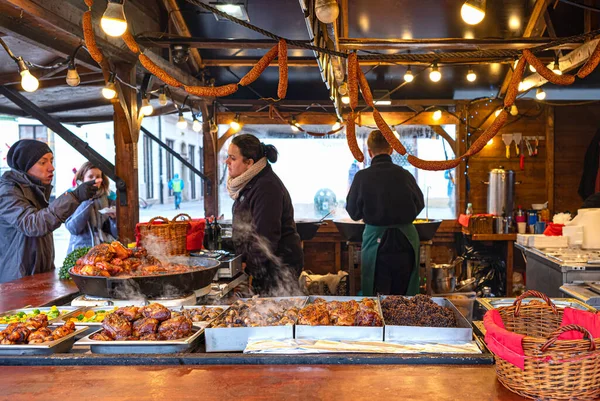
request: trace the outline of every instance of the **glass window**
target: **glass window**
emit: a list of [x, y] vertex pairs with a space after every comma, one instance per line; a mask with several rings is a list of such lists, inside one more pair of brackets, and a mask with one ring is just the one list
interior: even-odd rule
[[[190, 169], [189, 168], [190, 190], [192, 200], [197, 198], [196, 193], [196, 174]], [[195, 158], [195, 145], [188, 145], [188, 152], [189, 162], [192, 166], [196, 167]]]
[[[245, 131], [259, 137], [264, 143], [274, 145], [279, 153], [278, 161], [271, 166], [284, 183], [292, 199], [296, 219], [307, 218], [321, 218], [330, 211], [334, 211], [333, 218], [346, 218], [345, 202], [355, 172], [370, 165], [366, 144], [366, 139], [371, 129], [365, 128], [357, 128], [358, 143], [366, 157], [365, 163], [358, 163], [349, 151], [344, 134], [323, 138], [312, 137], [305, 134], [292, 133], [288, 126], [247, 126]], [[419, 218], [429, 218], [452, 219], [456, 218], [455, 171], [430, 171], [418, 170], [408, 163], [407, 158], [394, 152], [392, 156], [394, 163], [406, 168], [416, 179], [425, 197], [429, 196], [428, 202], [429, 208], [420, 214]], [[441, 160], [454, 158], [454, 152], [450, 145], [428, 126], [398, 126], [396, 130], [410, 154], [429, 160]], [[225, 179], [220, 180], [220, 213], [231, 219], [231, 210], [233, 203], [226, 189], [226, 160], [229, 140], [221, 150], [219, 157], [220, 176]], [[453, 140], [456, 136], [456, 126], [445, 124], [444, 129]], [[316, 132], [324, 132], [331, 129], [327, 126], [304, 127]]]
[[145, 135], [143, 137], [144, 167], [144, 180], [146, 188], [146, 199], [154, 199], [154, 185], [153, 154], [152, 149], [153, 142], [151, 138]]
[[[174, 172], [174, 158], [172, 154], [167, 152], [166, 153], [166, 160], [167, 178], [167, 182], [169, 182], [172, 178], [173, 180]], [[167, 139], [166, 144], [169, 148], [173, 149], [174, 147], [174, 140]], [[169, 188], [168, 194], [169, 196], [173, 196], [173, 191]]]
[[48, 143], [48, 131], [46, 127], [42, 125], [19, 125], [19, 139], [31, 139], [38, 140], [43, 142]]

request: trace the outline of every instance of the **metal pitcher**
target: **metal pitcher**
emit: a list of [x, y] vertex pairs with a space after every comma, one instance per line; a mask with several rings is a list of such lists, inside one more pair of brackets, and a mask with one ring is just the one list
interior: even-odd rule
[[499, 216], [512, 216], [514, 208], [515, 188], [515, 173], [511, 170], [505, 170], [502, 168], [498, 168], [490, 170], [488, 186], [487, 213]]

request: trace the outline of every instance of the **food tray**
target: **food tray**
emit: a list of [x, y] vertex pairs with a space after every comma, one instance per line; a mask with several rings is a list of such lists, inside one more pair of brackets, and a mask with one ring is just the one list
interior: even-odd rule
[[[68, 335], [57, 340], [50, 342], [38, 344], [26, 344], [4, 345], [0, 345], [0, 355], [7, 356], [47, 355], [57, 353], [65, 353], [70, 351], [74, 343], [76, 336], [86, 331], [89, 328], [85, 326], [75, 326], [75, 331]], [[49, 329], [54, 330], [59, 326], [48, 326]]]
[[[552, 302], [559, 308], [564, 308], [569, 307], [580, 310], [596, 312], [596, 309], [574, 298], [551, 298]], [[478, 298], [477, 300], [482, 306], [488, 310], [494, 309], [501, 307], [511, 306], [515, 302], [516, 298]], [[545, 301], [540, 298], [527, 298], [522, 301], [522, 305], [526, 305], [532, 300], [537, 300], [545, 303]]]
[[[212, 308], [222, 308], [223, 312], [216, 317], [218, 318], [223, 313], [229, 309], [229, 305], [189, 305], [185, 306], [169, 308], [171, 311], [180, 312], [183, 310], [189, 310], [207, 308], [211, 309]], [[198, 327], [205, 328], [211, 324], [210, 323], [217, 318], [208, 321], [198, 322], [193, 322], [193, 325]]]
[[[83, 309], [83, 307], [69, 306], [57, 306], [59, 311], [69, 311], [66, 314], [60, 315], [56, 318], [52, 319], [48, 319], [49, 326], [53, 323], [61, 323], [63, 318], [69, 317]], [[35, 308], [31, 307], [32, 308], [24, 308], [11, 310], [0, 313], [0, 317], [3, 317], [16, 314], [20, 312], [23, 312], [27, 314], [32, 313], [35, 309], [39, 310], [41, 314], [47, 314], [51, 311], [51, 307], [39, 307]], [[4, 323], [0, 323], [0, 328], [5, 328], [8, 324]]]
[[[447, 298], [433, 297], [430, 300], [441, 306], [449, 308], [453, 311], [457, 322], [457, 327], [452, 328], [448, 327], [433, 327], [388, 325], [384, 320], [385, 329], [384, 330], [384, 341], [389, 342], [402, 342], [409, 341], [449, 343], [447, 342], [470, 341], [473, 339], [473, 329], [471, 325], [467, 320]], [[381, 301], [388, 296], [380, 296]]]
[[[242, 327], [222, 328], [206, 328], [205, 332], [206, 352], [219, 352], [244, 351], [249, 340], [292, 340], [294, 337], [294, 326], [289, 325], [287, 326]], [[260, 299], [268, 299], [276, 301], [287, 299], [301, 299], [299, 309], [302, 309], [306, 303], [307, 297], [299, 297], [284, 297], [262, 298]], [[245, 301], [250, 300], [247, 298], [241, 300]]]
[[[110, 311], [119, 308], [114, 306], [100, 306], [96, 307], [82, 307], [80, 311], [75, 311], [71, 314], [59, 317], [62, 323], [67, 322], [71, 318], [76, 316], [89, 310], [98, 311], [103, 310]], [[73, 323], [77, 325], [87, 327], [87, 330], [83, 332], [76, 336], [76, 341], [87, 335], [95, 331], [102, 326], [102, 322], [88, 322], [78, 321]]]
[[[384, 337], [384, 327], [338, 326], [322, 326], [298, 325], [295, 326], [295, 339], [345, 341], [382, 341]], [[365, 298], [373, 299], [377, 305], [377, 309], [383, 321], [383, 316], [378, 298], [372, 297], [360, 297], [338, 296], [310, 296], [307, 304], [313, 303], [317, 298], [321, 298], [328, 302], [335, 301], [347, 301], [354, 300], [358, 302]]]
[[105, 354], [165, 354], [185, 352], [190, 350], [195, 346], [204, 329], [194, 326], [192, 335], [188, 337], [176, 340], [156, 341], [99, 341], [90, 339], [90, 336], [102, 330], [98, 330], [77, 341], [75, 345], [89, 346], [92, 353]]

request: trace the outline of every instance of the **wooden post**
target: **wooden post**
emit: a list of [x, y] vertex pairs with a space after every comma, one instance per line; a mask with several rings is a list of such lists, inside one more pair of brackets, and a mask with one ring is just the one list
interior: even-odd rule
[[[455, 203], [457, 208], [456, 213], [457, 217], [466, 210], [466, 199], [467, 195], [466, 188], [466, 178], [465, 174], [466, 170], [465, 166], [467, 162], [461, 162], [456, 169], [456, 175], [455, 180], [456, 188], [456, 199]], [[461, 105], [458, 113], [461, 120], [465, 118], [465, 124], [458, 123], [454, 152], [457, 157], [465, 153], [467, 146], [467, 137], [468, 110], [467, 106]]]
[[554, 166], [555, 159], [554, 146], [554, 132], [555, 128], [554, 123], [554, 106], [546, 106], [546, 130], [545, 134], [546, 138], [546, 188], [548, 204], [548, 207], [551, 217], [554, 213], [555, 198], [554, 183], [555, 175]]
[[[116, 151], [115, 164], [116, 172], [127, 184], [127, 206], [121, 206], [117, 200], [117, 219], [119, 239], [124, 243], [135, 241], [135, 227], [139, 220], [138, 160], [137, 145], [139, 134], [137, 95], [135, 91], [124, 85], [120, 85], [119, 102], [113, 103], [114, 109], [114, 136]], [[120, 64], [116, 66], [116, 74], [126, 82], [135, 85], [135, 65], [129, 64]]]
[[202, 101], [201, 109], [203, 120], [203, 136], [204, 174], [211, 180], [212, 186], [210, 192], [206, 181], [204, 181], [204, 197], [205, 215], [209, 216], [213, 215], [218, 216], [219, 203], [218, 199], [219, 187], [217, 163], [218, 163], [217, 154], [217, 141], [216, 134], [211, 133], [211, 128], [210, 117], [207, 104]]

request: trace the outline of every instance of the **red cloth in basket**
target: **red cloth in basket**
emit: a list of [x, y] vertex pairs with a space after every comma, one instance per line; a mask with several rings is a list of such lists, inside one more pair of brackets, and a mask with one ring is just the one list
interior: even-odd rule
[[518, 367], [523, 370], [524, 368], [525, 356], [522, 344], [522, 341], [525, 336], [506, 330], [500, 314], [496, 309], [486, 312], [484, 319], [484, 326], [486, 330], [485, 341], [489, 349], [497, 356]]
[[[561, 323], [561, 327], [575, 324], [586, 328], [594, 338], [600, 337], [600, 314], [568, 307], [564, 309], [563, 316]], [[576, 340], [583, 339], [583, 333], [575, 331], [570, 331], [561, 334], [558, 338], [558, 340]]]
[[197, 219], [193, 219], [190, 223], [190, 228], [187, 234], [187, 250], [192, 251], [201, 250], [203, 247], [203, 240], [205, 232], [206, 220], [203, 218], [199, 218]]
[[562, 236], [563, 232], [562, 228], [564, 227], [564, 224], [561, 224], [549, 223], [546, 228], [544, 232], [544, 235], [549, 236]]

